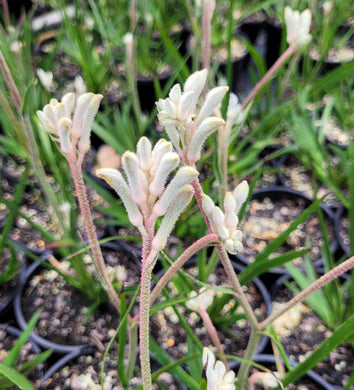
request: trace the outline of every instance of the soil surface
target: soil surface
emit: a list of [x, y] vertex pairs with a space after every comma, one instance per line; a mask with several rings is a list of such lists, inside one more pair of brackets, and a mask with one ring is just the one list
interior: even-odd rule
[[[186, 330], [184, 329], [176, 312], [172, 307], [167, 307], [152, 316], [150, 325], [151, 335], [157, 342], [169, 355], [175, 359], [179, 359], [187, 355], [188, 351], [187, 338]], [[250, 328], [243, 314], [240, 319], [235, 323], [231, 323], [226, 325], [224, 321], [214, 324], [216, 328], [225, 353], [238, 356], [242, 356], [247, 346], [248, 339], [250, 334]], [[198, 314], [187, 309], [181, 305], [177, 305], [177, 310], [190, 327], [201, 342], [202, 346], [213, 346], [213, 343], [208, 333], [206, 328]], [[248, 287], [244, 289], [247, 297], [258, 318], [264, 319], [266, 315], [266, 307], [263, 297], [252, 282]], [[210, 276], [209, 280], [213, 285], [222, 286], [228, 285], [226, 275], [222, 267], [217, 267], [214, 273]], [[227, 311], [233, 308], [238, 302], [231, 298], [224, 307], [222, 312], [226, 318]], [[169, 296], [173, 296], [179, 293], [171, 282], [168, 287]], [[191, 268], [186, 271], [196, 277], [197, 268]], [[241, 315], [243, 311], [239, 306], [235, 311]]]
[[[54, 270], [41, 270], [40, 273], [34, 274], [25, 288], [22, 298], [22, 306], [25, 318], [28, 320], [37, 309], [43, 309], [35, 331], [42, 337], [56, 343], [72, 345], [77, 345], [96, 342], [104, 339], [109, 332], [118, 326], [118, 316], [109, 304], [101, 305], [91, 316], [87, 316], [93, 302], [67, 282]], [[120, 284], [120, 288], [125, 290], [138, 284], [140, 277], [140, 271], [134, 260], [124, 252], [104, 249], [103, 254], [107, 267], [108, 274]], [[93, 272], [93, 265], [89, 264], [88, 269]], [[85, 260], [90, 262], [90, 257], [86, 256]]]
[[[324, 341], [333, 333], [325, 324], [324, 321], [305, 304], [300, 304], [280, 318], [280, 325], [275, 329], [285, 351], [290, 358], [297, 362], [304, 360], [309, 355]], [[352, 372], [354, 364], [354, 347], [348, 343], [344, 343], [335, 349], [317, 365], [312, 369], [317, 373], [325, 380], [329, 383], [340, 387], [345, 385]], [[287, 290], [282, 288], [277, 291], [274, 300], [274, 307], [290, 299], [293, 295]]]
[[[309, 203], [305, 198], [279, 194], [277, 198], [268, 196], [258, 199], [253, 199], [249, 204], [246, 212], [242, 220], [238, 226], [243, 233], [243, 249], [241, 254], [246, 257], [249, 261], [253, 261], [255, 257], [265, 249], [267, 245], [279, 236], [282, 232], [286, 230], [295, 219], [308, 207]], [[311, 248], [310, 253], [311, 260], [315, 262], [320, 259], [323, 240], [319, 219], [316, 214], [311, 214], [304, 223], [300, 224], [287, 238], [280, 248], [274, 254], [274, 256], [294, 250], [298, 250], [307, 248]], [[326, 219], [327, 225], [327, 233], [330, 241], [335, 240], [333, 221]], [[292, 263], [298, 266], [303, 266], [303, 259], [295, 259]]]

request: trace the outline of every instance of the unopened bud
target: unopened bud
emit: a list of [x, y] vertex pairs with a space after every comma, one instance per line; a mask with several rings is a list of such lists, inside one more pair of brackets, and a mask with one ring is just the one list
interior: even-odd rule
[[167, 210], [170, 205], [175, 199], [181, 188], [187, 184], [193, 181], [198, 175], [198, 171], [189, 166], [185, 166], [180, 168], [165, 190], [158, 202], [155, 205], [153, 209], [153, 214], [156, 216], [161, 216], [165, 214]]
[[71, 127], [71, 120], [67, 118], [62, 118], [59, 120], [58, 127], [58, 133], [61, 151], [65, 154], [70, 154], [73, 150], [73, 149], [71, 141], [71, 133], [70, 135]]
[[146, 171], [150, 170], [151, 160], [151, 153], [152, 147], [150, 141], [145, 137], [141, 137], [138, 142], [137, 145], [137, 154], [139, 162], [139, 166], [141, 170]]
[[190, 163], [194, 163], [200, 159], [202, 147], [205, 141], [220, 125], [224, 124], [224, 120], [216, 117], [209, 117], [204, 120], [196, 130], [192, 137], [189, 147], [187, 157]]
[[133, 152], [128, 151], [123, 154], [122, 159], [122, 164], [127, 177], [129, 186], [131, 191], [131, 197], [136, 203], [140, 205], [145, 202], [146, 198], [146, 194], [144, 190], [139, 169], [139, 161], [137, 157]]
[[139, 227], [143, 225], [143, 218], [137, 205], [133, 200], [131, 196], [131, 192], [126, 182], [123, 177], [119, 171], [111, 168], [105, 168], [97, 171], [97, 175], [105, 180], [117, 193], [121, 199], [127, 212], [129, 220], [134, 226]]
[[233, 192], [233, 195], [235, 199], [236, 204], [235, 211], [236, 215], [238, 214], [242, 206], [246, 200], [248, 196], [249, 192], [249, 188], [248, 184], [246, 180], [243, 180], [235, 189]]
[[165, 247], [167, 240], [170, 235], [173, 228], [180, 214], [183, 212], [190, 202], [193, 196], [193, 189], [191, 185], [186, 185], [181, 188], [174, 200], [172, 204], [171, 204], [162, 220], [161, 224], [157, 232], [155, 237], [152, 242], [152, 248], [158, 251], [163, 249]]
[[180, 161], [178, 156], [175, 152], [170, 152], [165, 154], [161, 160], [157, 170], [154, 176], [153, 180], [150, 185], [149, 188], [150, 193], [156, 196], [161, 195], [165, 188], [165, 184], [168, 176], [178, 165]]
[[96, 94], [95, 96], [93, 93], [91, 99], [87, 108], [85, 117], [83, 118], [82, 127], [82, 131], [81, 136], [79, 142], [79, 150], [82, 152], [87, 152], [90, 147], [90, 136], [93, 122], [94, 118], [97, 113], [101, 99], [102, 100], [103, 96]]

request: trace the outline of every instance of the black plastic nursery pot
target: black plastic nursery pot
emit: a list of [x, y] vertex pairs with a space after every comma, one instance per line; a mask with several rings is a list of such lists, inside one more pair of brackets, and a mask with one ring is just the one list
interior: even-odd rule
[[[295, 155], [290, 154], [282, 156], [277, 162], [276, 166], [280, 171], [278, 174], [279, 182], [283, 185], [304, 193], [308, 197], [312, 199], [315, 194], [313, 181], [314, 181], [313, 173], [306, 167], [302, 163]], [[330, 189], [330, 188], [320, 181], [316, 180], [317, 192], [317, 197], [323, 197], [323, 203], [330, 208], [328, 210], [333, 210], [342, 205], [338, 199]]]
[[[306, 302], [297, 304], [273, 323], [273, 327], [283, 348], [291, 364], [295, 366], [305, 357], [306, 357], [331, 335], [332, 332], [318, 314], [316, 314]], [[347, 383], [352, 372], [352, 368], [354, 365], [354, 349], [348, 342], [344, 342], [332, 351], [319, 363], [311, 370], [316, 376], [329, 385], [332, 390], [337, 389], [342, 389]], [[292, 298], [293, 294], [288, 288], [286, 284], [294, 282], [290, 275], [283, 275], [276, 282], [271, 292], [273, 307], [274, 312]], [[340, 284], [344, 282], [351, 276], [348, 274], [343, 274], [338, 279]], [[323, 305], [328, 304], [324, 301]]]
[[[78, 351], [91, 342], [97, 333], [107, 333], [118, 326], [118, 315], [113, 307], [108, 303], [101, 303], [99, 306], [84, 294], [71, 285], [55, 270], [46, 268], [38, 263], [33, 263], [28, 269], [24, 279], [21, 283], [15, 301], [15, 314], [17, 322], [22, 329], [26, 328], [28, 319], [36, 309], [43, 309], [32, 337], [41, 346], [47, 349], [51, 348], [56, 352], [62, 354]], [[114, 275], [121, 289], [125, 290], [128, 295], [133, 293], [134, 286], [138, 285], [140, 278], [140, 269], [134, 258], [120, 246], [113, 242], [109, 242], [101, 245], [108, 273]], [[88, 263], [88, 267], [93, 272], [93, 264]]]
[[[292, 390], [300, 390], [304, 389], [309, 390], [334, 390], [334, 388], [325, 381], [317, 374], [313, 371], [309, 370], [306, 374], [294, 383], [288, 386], [287, 389]], [[253, 362], [257, 363], [274, 372], [276, 372], [275, 360], [273, 355], [259, 354], [254, 357]], [[260, 370], [251, 367], [251, 374], [257, 371], [259, 372]]]
[[[39, 388], [49, 390], [53, 389], [70, 390], [81, 387], [85, 382], [87, 388], [91, 389], [93, 385], [97, 385], [101, 380], [101, 367], [104, 363], [103, 378], [104, 388], [118, 388], [121, 384], [117, 376], [117, 346], [115, 340], [107, 354], [106, 360], [104, 360], [105, 349], [100, 349], [93, 345], [87, 346], [81, 349], [67, 354], [63, 356], [49, 368], [44, 373]], [[187, 387], [180, 382], [176, 381], [170, 372], [165, 372], [159, 376], [153, 382], [163, 384], [177, 390], [187, 390]], [[130, 388], [135, 388], [141, 384], [141, 375], [134, 375], [129, 382]], [[150, 361], [152, 374], [162, 367], [152, 356]], [[139, 353], [137, 353], [137, 359], [136, 364], [140, 366], [139, 357]], [[105, 343], [103, 348], [107, 348], [107, 343]]]
[[[19, 337], [22, 335], [23, 331], [19, 329], [9, 325], [5, 324], [0, 324], [0, 350], [2, 355], [0, 360], [3, 361], [8, 352], [9, 352]], [[31, 337], [25, 344], [21, 350], [21, 351], [18, 363], [18, 367], [22, 366], [23, 364], [39, 355], [42, 351]], [[43, 373], [46, 369], [47, 364], [44, 362], [39, 365], [26, 375], [33, 385], [38, 386], [43, 376]]]
[[[18, 253], [19, 268], [16, 271], [16, 273], [13, 278], [4, 284], [0, 286], [0, 319], [3, 321], [7, 321], [12, 314], [11, 310], [13, 306], [13, 303], [17, 294], [19, 282], [23, 277], [26, 271], [26, 261], [24, 256], [20, 253]], [[6, 256], [5, 249], [2, 254], [4, 261]], [[0, 272], [5, 272], [5, 270], [0, 270]]]
[[[286, 230], [299, 214], [312, 204], [313, 200], [304, 194], [300, 192], [284, 186], [271, 186], [271, 187], [258, 190], [254, 193], [242, 220], [238, 226], [243, 233], [243, 250], [234, 256], [244, 264], [248, 264], [254, 261], [258, 254], [264, 250], [268, 244], [278, 237], [282, 232]], [[285, 253], [291, 250], [299, 250], [310, 246], [306, 241], [311, 237], [311, 246], [310, 257], [313, 264], [317, 267], [322, 263], [321, 256], [321, 248], [323, 244], [319, 221], [313, 212], [283, 243], [273, 256], [277, 256]], [[338, 247], [338, 243], [335, 236], [334, 227], [334, 216], [332, 210], [324, 204], [320, 204], [320, 208], [325, 218], [326, 223], [331, 244], [330, 249], [334, 254]], [[268, 275], [275, 275], [287, 273], [284, 267], [276, 266], [278, 267], [271, 267], [267, 272]], [[303, 260], [301, 259], [292, 263], [301, 268], [304, 266]]]
[[335, 230], [337, 239], [339, 243], [340, 248], [347, 257], [351, 257], [350, 242], [350, 237], [349, 232], [350, 224], [347, 210], [343, 207], [340, 207], [337, 211], [335, 215]]
[[[172, 307], [167, 307], [153, 315], [150, 321], [150, 332], [151, 336], [160, 346], [163, 351], [173, 360], [177, 360], [183, 358], [186, 354], [188, 350], [187, 335], [185, 330], [181, 324], [177, 314]], [[245, 319], [241, 319], [239, 323], [234, 323], [229, 325], [227, 331], [220, 328], [220, 325], [214, 324], [216, 328], [225, 353], [228, 354], [242, 357], [247, 346], [250, 329]], [[257, 316], [264, 319], [271, 313], [271, 302], [269, 292], [259, 278], [254, 278], [250, 284], [245, 288], [246, 294]], [[178, 310], [180, 314], [196, 335], [203, 346], [214, 345], [207, 333], [204, 324], [197, 314], [188, 310], [183, 306], [179, 306]], [[227, 276], [221, 264], [219, 264], [211, 275], [209, 282], [214, 286], [229, 285]], [[194, 257], [187, 262], [183, 268], [186, 273], [196, 277], [197, 269]], [[262, 353], [266, 348], [268, 341], [268, 336], [262, 336], [257, 349], [257, 353]], [[168, 295], [170, 297], [175, 296], [177, 290], [169, 282]], [[234, 269], [238, 275], [245, 267], [232, 261]], [[160, 279], [164, 272], [163, 270], [157, 274], [157, 279]], [[227, 305], [233, 306], [234, 302], [231, 298]], [[236, 361], [235, 365], [237, 366], [240, 362]], [[230, 359], [230, 363], [235, 361]]]

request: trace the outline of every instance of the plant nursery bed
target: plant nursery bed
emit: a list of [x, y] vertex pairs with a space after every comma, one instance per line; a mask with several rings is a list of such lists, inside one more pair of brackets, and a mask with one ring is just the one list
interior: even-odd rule
[[[274, 322], [274, 328], [287, 355], [291, 359], [296, 362], [300, 362], [308, 356], [324, 341], [332, 334], [332, 331], [327, 327], [323, 321], [308, 305], [302, 303], [297, 305]], [[354, 348], [348, 343], [343, 343], [332, 351], [332, 352], [313, 368], [313, 371], [320, 375], [326, 381], [332, 385], [342, 387], [347, 383], [352, 371], [354, 364]], [[275, 295], [273, 303], [274, 310], [292, 297], [291, 293], [283, 287], [278, 289]]]
[[[239, 254], [247, 261], [252, 262], [256, 256], [264, 250], [269, 243], [275, 239], [290, 226], [291, 223], [312, 203], [310, 199], [290, 189], [273, 187], [271, 190], [265, 190], [254, 195], [242, 220], [239, 226], [244, 236], [243, 249]], [[313, 263], [321, 259], [321, 248], [324, 242], [320, 226], [320, 222], [316, 213], [313, 213], [302, 223], [287, 237], [285, 241], [273, 255], [279, 255], [292, 250], [298, 250], [306, 248], [310, 248], [310, 257]], [[325, 214], [325, 219], [328, 237], [332, 244], [331, 248], [333, 252], [337, 245], [333, 222], [328, 210]], [[293, 260], [293, 264], [299, 267], [303, 266], [303, 258]]]
[[[15, 344], [22, 332], [20, 330], [13, 327], [12, 326], [0, 325], [0, 362], [3, 362]], [[17, 363], [18, 368], [25, 364], [29, 361], [35, 358], [41, 351], [38, 346], [33, 343], [28, 341], [21, 349], [21, 351], [19, 355], [19, 359]], [[27, 376], [30, 382], [37, 387], [39, 385], [44, 367], [45, 367], [45, 363], [42, 363], [32, 370], [32, 372]]]
[[[42, 338], [58, 344], [71, 345], [78, 345], [99, 342], [105, 338], [110, 331], [115, 330], [118, 325], [118, 315], [110, 304], [102, 305], [88, 315], [93, 303], [87, 296], [77, 290], [54, 270], [41, 269], [29, 276], [28, 280], [23, 289], [21, 300], [21, 307], [24, 319], [28, 320], [33, 313], [38, 309], [42, 310], [35, 332]], [[103, 254], [107, 268], [108, 274], [120, 284], [120, 288], [127, 289], [139, 283], [140, 270], [132, 258], [123, 251], [104, 249]], [[88, 264], [88, 269], [93, 272], [93, 264]]]
[[[163, 349], [174, 359], [179, 359], [183, 357], [188, 353], [187, 336], [186, 331], [181, 324], [181, 320], [172, 307], [167, 307], [151, 317], [150, 330], [151, 335], [160, 346]], [[236, 323], [231, 323], [226, 326], [224, 321], [219, 323], [219, 326], [215, 323], [218, 334], [225, 353], [238, 356], [242, 356], [247, 346], [251, 329], [243, 315]], [[247, 287], [244, 287], [245, 293], [257, 317], [261, 320], [265, 319], [270, 310], [268, 297], [263, 295], [264, 291], [260, 292], [263, 285], [261, 282], [261, 287], [254, 283], [250, 283]], [[207, 329], [198, 314], [186, 309], [184, 306], [178, 305], [177, 310], [193, 331], [203, 346], [213, 346], [213, 342], [207, 332]], [[209, 281], [212, 285], [221, 286], [228, 286], [228, 280], [224, 270], [221, 266], [218, 266], [210, 276]], [[222, 310], [223, 315], [237, 303], [231, 298]], [[169, 297], [176, 296], [177, 291], [172, 282], [168, 284]], [[198, 271], [196, 267], [187, 268], [187, 273], [196, 278]], [[241, 314], [243, 313], [242, 307], [238, 307], [237, 312]], [[266, 339], [262, 339], [262, 348], [264, 348]], [[223, 324], [227, 329], [221, 329]]]
[[[114, 341], [107, 354], [106, 361], [104, 357], [108, 343], [104, 343], [104, 349], [99, 349], [92, 347], [87, 347], [77, 353], [66, 355], [56, 363], [44, 374], [42, 383], [38, 389], [55, 390], [101, 390], [101, 368], [104, 363], [103, 378], [104, 389], [120, 390], [123, 389], [117, 375], [117, 343]], [[182, 385], [177, 383], [170, 373], [163, 373], [157, 377], [157, 381], [167, 386], [172, 390], [181, 390], [186, 388]], [[132, 377], [129, 383], [130, 388], [135, 388], [142, 384], [141, 376], [137, 374]], [[151, 364], [152, 373], [159, 368], [158, 364], [152, 359]], [[152, 383], [152, 390], [157, 390], [161, 388], [157, 383]]]

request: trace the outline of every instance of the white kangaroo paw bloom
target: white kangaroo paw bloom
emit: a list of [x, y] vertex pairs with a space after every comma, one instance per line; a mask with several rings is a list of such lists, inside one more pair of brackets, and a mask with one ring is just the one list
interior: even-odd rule
[[56, 121], [57, 124], [60, 120], [61, 119], [65, 117], [65, 107], [63, 103], [60, 103], [56, 101], [55, 103], [54, 110], [55, 117]]
[[67, 118], [64, 117], [59, 120], [58, 127], [58, 133], [61, 151], [66, 154], [70, 154], [73, 150], [73, 146], [72, 146], [70, 134], [71, 126], [71, 120]]
[[202, 287], [199, 291], [199, 293], [195, 292], [197, 291], [192, 291], [189, 295], [190, 300], [186, 301], [186, 305], [189, 309], [194, 311], [197, 312], [201, 310], [207, 310], [208, 308], [213, 302], [215, 294], [214, 290], [210, 289], [211, 288]]
[[86, 115], [87, 110], [92, 98], [92, 94], [89, 93], [82, 95], [77, 99], [76, 108], [74, 112], [73, 119], [72, 134], [74, 138], [80, 138], [81, 134], [82, 134], [83, 122]]
[[210, 220], [212, 218], [213, 212], [215, 205], [213, 201], [208, 195], [204, 194], [202, 194], [202, 206], [204, 211]]
[[236, 207], [236, 202], [232, 192], [226, 192], [224, 200], [224, 210], [226, 214], [230, 213], [235, 211]]
[[139, 162], [138, 158], [135, 153], [131, 152], [132, 151], [128, 151], [123, 154], [122, 159], [122, 163], [124, 171], [127, 177], [132, 199], [139, 205], [143, 204], [146, 200], [147, 196], [146, 195], [141, 177], [139, 166]]
[[92, 94], [92, 95], [88, 105], [87, 106], [86, 112], [82, 122], [82, 130], [78, 145], [80, 151], [85, 153], [89, 150], [90, 146], [90, 138], [92, 127], [93, 121], [96, 115], [101, 101], [104, 95]]
[[224, 120], [216, 117], [209, 117], [204, 120], [196, 130], [192, 137], [188, 150], [187, 157], [190, 163], [194, 163], [200, 159], [202, 147], [205, 141], [220, 125], [224, 124]]
[[191, 92], [189, 91], [194, 91], [194, 95], [192, 97], [190, 104], [190, 113], [194, 112], [199, 98], [202, 92], [205, 87], [206, 82], [208, 73], [208, 69], [203, 69], [203, 70], [195, 72], [187, 78], [187, 79], [184, 85], [184, 93]]
[[178, 155], [174, 152], [167, 152], [162, 158], [153, 179], [149, 187], [150, 193], [156, 196], [160, 196], [163, 192], [165, 188], [165, 184], [169, 174], [179, 165], [180, 160]]
[[242, 106], [239, 102], [237, 95], [232, 92], [229, 95], [229, 100], [227, 112], [227, 119], [226, 121], [230, 129], [231, 129], [233, 125], [237, 124], [241, 124], [245, 119], [247, 113], [242, 111]]
[[236, 215], [238, 214], [242, 206], [246, 200], [248, 196], [249, 192], [249, 188], [248, 184], [246, 180], [244, 180], [234, 189], [233, 194], [236, 204], [235, 210]]
[[65, 116], [69, 118], [71, 118], [71, 116], [73, 112], [75, 104], [75, 94], [72, 92], [66, 94], [62, 97], [61, 102], [64, 104], [65, 108]]
[[110, 168], [103, 168], [97, 172], [97, 175], [105, 180], [117, 193], [121, 199], [127, 212], [130, 221], [134, 226], [139, 227], [143, 225], [143, 218], [137, 205], [132, 199], [130, 190], [128, 186], [121, 173], [117, 170]]
[[286, 25], [287, 31], [287, 41], [290, 47], [293, 47], [294, 49], [298, 49], [307, 44], [311, 39], [310, 29], [311, 25], [311, 12], [308, 8], [301, 13], [297, 10], [293, 11], [290, 7], [286, 6], [284, 12], [284, 17]]
[[193, 168], [188, 166], [184, 166], [179, 169], [174, 177], [168, 185], [161, 197], [155, 204], [153, 208], [153, 215], [157, 217], [164, 215], [167, 211], [172, 202], [175, 200], [181, 188], [193, 181], [198, 175], [198, 171]]
[[151, 166], [151, 158], [152, 146], [150, 141], [145, 137], [141, 137], [138, 142], [137, 145], [137, 155], [139, 162], [139, 166], [141, 170], [145, 171], [149, 171]]
[[[55, 99], [51, 99], [49, 104], [45, 105], [42, 111], [37, 111], [41, 126], [45, 131], [52, 135], [54, 140], [62, 139], [61, 146], [64, 148], [63, 153], [69, 153], [64, 151], [71, 150], [76, 146], [76, 142], [79, 138], [78, 146], [80, 151], [84, 153], [90, 148], [90, 135], [93, 120], [97, 112], [101, 100], [103, 96], [98, 94], [88, 93], [80, 96], [75, 105], [75, 97], [74, 93], [68, 93], [63, 96], [61, 103]], [[59, 126], [59, 122], [64, 118], [68, 119]], [[72, 146], [70, 149], [67, 142], [70, 140]], [[70, 126], [69, 132], [67, 127], [70, 122]], [[64, 133], [66, 134], [64, 142]], [[71, 116], [74, 110], [73, 117]], [[60, 136], [59, 133], [59, 128], [60, 126]], [[57, 138], [54, 137], [56, 134]]]
[[237, 216], [234, 212], [233, 212], [226, 214], [226, 221], [225, 221], [227, 226], [230, 231], [234, 231], [237, 227], [239, 220]]
[[152, 248], [158, 251], [162, 250], [165, 246], [168, 238], [169, 237], [174, 226], [181, 213], [183, 212], [190, 202], [193, 196], [193, 189], [191, 185], [184, 185], [180, 190], [175, 198], [173, 202], [168, 209], [162, 220], [161, 224], [152, 242]]
[[196, 127], [200, 125], [204, 120], [214, 113], [214, 112], [218, 106], [219, 106], [225, 95], [228, 90], [228, 86], [219, 86], [221, 87], [216, 87], [210, 90], [207, 94], [204, 102], [199, 112], [198, 116], [194, 125]]
[[178, 118], [181, 122], [185, 122], [189, 119], [188, 118], [193, 112], [191, 109], [191, 103], [194, 99], [195, 92], [194, 91], [190, 91], [188, 92], [184, 92], [181, 98], [180, 103], [179, 109]]
[[150, 172], [151, 175], [155, 175], [156, 172], [159, 166], [160, 162], [164, 155], [168, 153], [173, 151], [173, 147], [172, 144], [164, 139], [160, 139], [156, 144], [152, 151], [152, 161], [151, 165]]
[[220, 361], [215, 362], [215, 357], [212, 351], [208, 348], [204, 346], [202, 360], [204, 367], [206, 366], [207, 390], [235, 390], [235, 373], [232, 371], [226, 371], [225, 365]]

